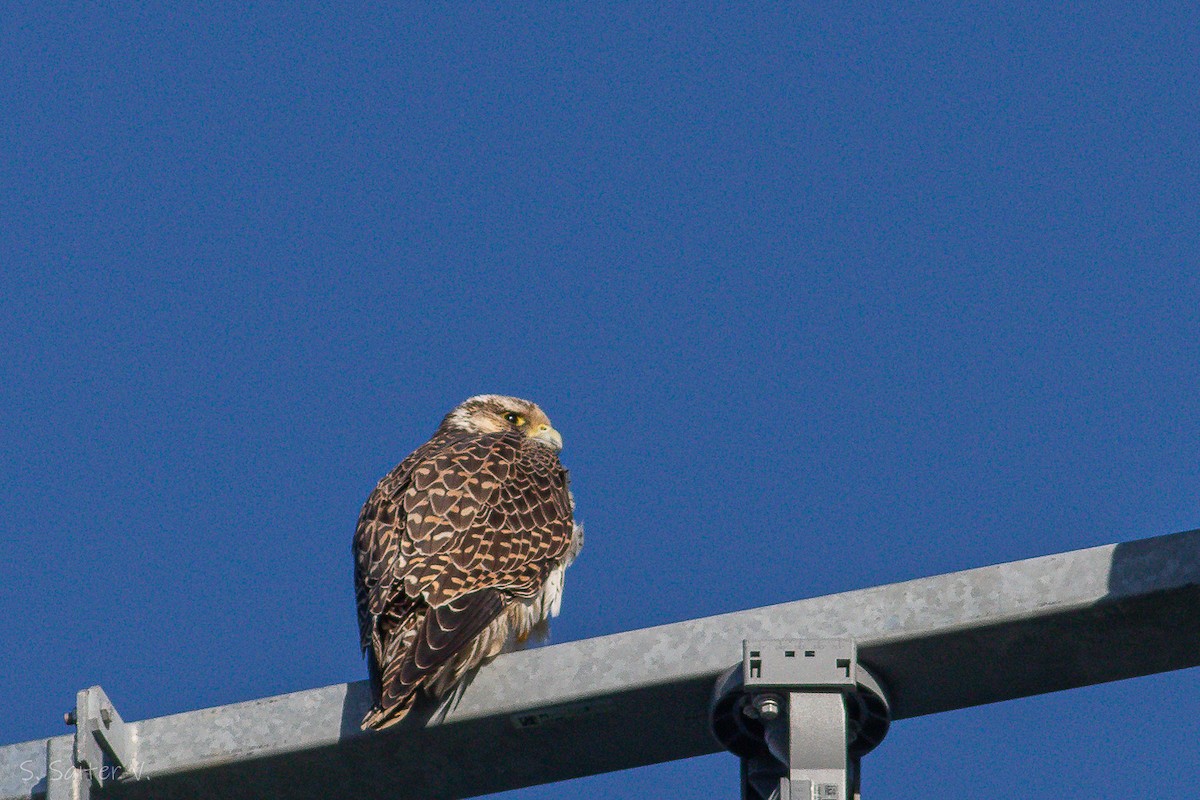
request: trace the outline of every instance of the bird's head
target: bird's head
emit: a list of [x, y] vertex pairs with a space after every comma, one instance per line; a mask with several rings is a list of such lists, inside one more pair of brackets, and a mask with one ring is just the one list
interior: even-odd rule
[[498, 395], [477, 395], [466, 400], [451, 411], [443, 421], [442, 427], [477, 434], [491, 434], [514, 430], [539, 443], [551, 448], [555, 452], [561, 451], [563, 444], [562, 437], [552, 426], [547, 416], [536, 404], [522, 399]]

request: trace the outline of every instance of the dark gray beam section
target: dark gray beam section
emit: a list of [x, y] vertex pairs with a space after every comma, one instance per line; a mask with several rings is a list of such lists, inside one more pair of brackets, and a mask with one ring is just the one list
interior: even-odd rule
[[[897, 719], [1199, 665], [1200, 653], [1200, 531], [1191, 531], [744, 611], [506, 655], [481, 670], [453, 708], [435, 714], [421, 709], [395, 731], [364, 735], [357, 725], [369, 702], [365, 683], [346, 684], [132, 723], [137, 753], [133, 779], [100, 794], [120, 798], [441, 798], [462, 797], [716, 752], [718, 747], [707, 730], [707, 702], [717, 675], [739, 660], [742, 639], [855, 637], [861, 658], [887, 686]], [[0, 798], [40, 796], [46, 792], [45, 742], [0, 748]], [[32, 745], [41, 745], [41, 782], [27, 776], [39, 768]]]

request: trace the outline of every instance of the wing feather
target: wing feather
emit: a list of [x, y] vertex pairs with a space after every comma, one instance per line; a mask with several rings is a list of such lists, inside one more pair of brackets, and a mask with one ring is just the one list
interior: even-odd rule
[[424, 676], [435, 672], [449, 661], [455, 653], [465, 645], [503, 611], [504, 603], [499, 591], [492, 589], [485, 589], [459, 597], [443, 605], [432, 608], [425, 617], [423, 628], [418, 636], [410, 659], [406, 663], [401, 675], [407, 682], [414, 682]]

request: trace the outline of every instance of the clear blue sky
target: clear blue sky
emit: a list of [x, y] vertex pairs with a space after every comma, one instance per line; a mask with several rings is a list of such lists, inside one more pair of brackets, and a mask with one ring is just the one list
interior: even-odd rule
[[[100, 682], [129, 720], [365, 678], [357, 646], [348, 544], [361, 503], [378, 478], [426, 438], [449, 407], [475, 392], [506, 392], [539, 401], [563, 433], [588, 544], [570, 573], [557, 642], [1199, 526], [1200, 259], [1200, 9], [1196, 3], [1129, 2], [1059, 10], [1043, 4], [690, 4], [685, 8], [553, 4], [362, 9], [359, 4], [7, 5], [0, 23], [0, 527], [0, 744], [67, 732], [60, 719], [78, 688]], [[1200, 674], [1194, 670], [899, 723], [865, 765], [869, 797], [1172, 797], [1199, 784]], [[735, 796], [736, 762], [716, 756], [514, 793], [514, 798]]]

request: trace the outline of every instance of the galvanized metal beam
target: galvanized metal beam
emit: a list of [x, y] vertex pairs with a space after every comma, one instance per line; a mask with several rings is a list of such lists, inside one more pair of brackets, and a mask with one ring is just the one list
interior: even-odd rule
[[[451, 708], [419, 709], [403, 724], [386, 733], [363, 733], [358, 724], [370, 701], [363, 681], [124, 724], [133, 769], [99, 795], [120, 798], [443, 798], [462, 797], [710, 753], [719, 747], [708, 730], [708, 703], [716, 677], [740, 659], [743, 639], [854, 638], [862, 661], [884, 682], [897, 719], [1199, 665], [1200, 644], [1200, 531], [1191, 531], [760, 608], [506, 655], [481, 670]], [[52, 780], [66, 780], [61, 757], [71, 749], [69, 736], [0, 747], [0, 799], [44, 797]]]

